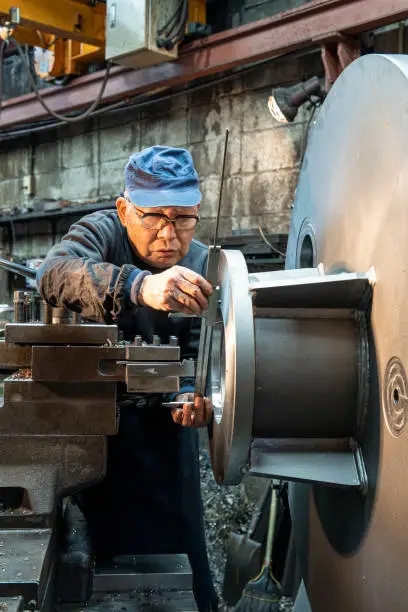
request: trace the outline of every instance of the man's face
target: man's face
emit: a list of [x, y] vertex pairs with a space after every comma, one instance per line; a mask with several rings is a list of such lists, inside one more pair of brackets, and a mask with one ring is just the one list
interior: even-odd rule
[[[121, 223], [126, 229], [131, 243], [143, 261], [157, 268], [166, 269], [178, 263], [188, 252], [196, 228], [178, 230], [173, 223], [165, 223], [156, 217], [150, 217], [143, 220], [142, 215], [155, 214], [164, 215], [170, 219], [174, 219], [178, 216], [198, 216], [199, 206], [185, 207], [169, 207], [141, 208], [122, 197], [117, 200], [116, 205]], [[164, 224], [160, 229], [148, 229], [152, 222]]]

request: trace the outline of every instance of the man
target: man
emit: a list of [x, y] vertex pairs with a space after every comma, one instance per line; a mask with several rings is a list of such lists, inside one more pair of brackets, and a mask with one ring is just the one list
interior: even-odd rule
[[[208, 249], [192, 238], [198, 221], [201, 198], [197, 174], [190, 155], [185, 149], [154, 146], [131, 156], [125, 170], [125, 192], [116, 202], [116, 211], [108, 210], [88, 215], [72, 226], [61, 242], [52, 248], [38, 273], [38, 285], [43, 298], [53, 305], [65, 306], [90, 320], [117, 324], [127, 341], [139, 334], [150, 343], [154, 333], [166, 343], [171, 335], [178, 335], [183, 359], [196, 356], [199, 336], [198, 319], [168, 317], [169, 311], [200, 315], [207, 306], [212, 287], [204, 278]], [[199, 473], [197, 428], [207, 425], [212, 417], [212, 404], [208, 398], [195, 398], [193, 410], [190, 402], [172, 412], [162, 406], [163, 394], [138, 396], [119, 401], [120, 417], [118, 435], [109, 439], [107, 473], [103, 482], [78, 496], [78, 502], [89, 523], [96, 554], [104, 559], [121, 554], [188, 553], [193, 572], [194, 590], [199, 610], [205, 612], [217, 609], [217, 600], [210, 575], [205, 543]], [[192, 398], [193, 380], [183, 379], [180, 396], [164, 398], [187, 402]]]

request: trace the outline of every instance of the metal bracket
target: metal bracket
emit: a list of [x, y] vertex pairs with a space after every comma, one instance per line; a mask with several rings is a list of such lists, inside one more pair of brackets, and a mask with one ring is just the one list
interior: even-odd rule
[[335, 35], [336, 40], [332, 42], [326, 42], [322, 47], [321, 55], [323, 64], [325, 71], [325, 88], [327, 93], [345, 68], [361, 55], [361, 43], [358, 39], [347, 37], [338, 32]]
[[249, 473], [254, 475], [272, 477], [290, 481], [323, 484], [329, 486], [358, 489], [364, 495], [367, 491], [368, 484], [367, 476], [360, 447], [354, 441], [344, 440], [314, 440], [254, 439], [250, 453], [250, 466]]

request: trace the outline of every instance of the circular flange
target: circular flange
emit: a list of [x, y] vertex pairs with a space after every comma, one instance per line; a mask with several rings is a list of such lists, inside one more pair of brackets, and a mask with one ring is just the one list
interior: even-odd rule
[[215, 329], [213, 335], [209, 373], [209, 379], [214, 407], [214, 420], [210, 442], [211, 459], [214, 475], [218, 483], [228, 485], [240, 483], [242, 472], [247, 465], [252, 429], [255, 376], [254, 334], [251, 296], [248, 289], [248, 272], [244, 257], [240, 251], [228, 251], [221, 251], [219, 270], [219, 283], [221, 291], [221, 309], [222, 321]]
[[[314, 227], [316, 242], [316, 261], [323, 264], [326, 271], [344, 270], [366, 272], [374, 266], [377, 280], [374, 291], [371, 313], [370, 395], [361, 443], [369, 481], [369, 492], [365, 503], [350, 504], [350, 497], [346, 492], [333, 495], [321, 489], [308, 489], [307, 513], [297, 510], [296, 495], [293, 507], [296, 545], [304, 562], [303, 569], [313, 612], [326, 612], [329, 600], [331, 612], [381, 612], [385, 610], [405, 610], [408, 599], [408, 585], [404, 573], [408, 534], [405, 528], [408, 511], [408, 494], [403, 476], [408, 469], [408, 428], [404, 427], [406, 379], [404, 375], [408, 360], [408, 313], [406, 306], [408, 295], [408, 151], [408, 56], [381, 56], [372, 54], [357, 60], [342, 73], [327, 97], [312, 129], [297, 188], [288, 244], [286, 266], [293, 269], [299, 265], [299, 237], [306, 223]], [[352, 533], [352, 537], [346, 546], [342, 541]]]
[[394, 437], [399, 437], [402, 433], [407, 423], [408, 417], [408, 398], [407, 394], [408, 386], [406, 373], [403, 365], [399, 358], [392, 357], [387, 366], [385, 374], [383, 389], [383, 406], [386, 423], [389, 431]]

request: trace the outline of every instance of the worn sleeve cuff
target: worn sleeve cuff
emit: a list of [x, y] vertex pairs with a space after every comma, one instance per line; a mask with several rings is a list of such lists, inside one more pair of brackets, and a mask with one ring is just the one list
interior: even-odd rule
[[126, 282], [125, 289], [127, 300], [134, 305], [139, 305], [138, 298], [139, 293], [141, 285], [145, 277], [152, 273], [148, 271], [141, 271], [136, 269], [131, 272]]

